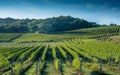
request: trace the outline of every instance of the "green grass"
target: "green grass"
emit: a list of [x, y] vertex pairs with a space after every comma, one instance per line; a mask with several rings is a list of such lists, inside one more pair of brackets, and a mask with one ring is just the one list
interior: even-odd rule
[[69, 31], [56, 33], [47, 34], [37, 33], [27, 33], [22, 35], [21, 37], [14, 40], [12, 41], [15, 42], [50, 42], [63, 41], [67, 39], [80, 38], [96, 38], [105, 36], [109, 36], [118, 35], [120, 32], [120, 26], [111, 26], [107, 27], [103, 27], [91, 28], [81, 29]]
[[[107, 59], [108, 58], [110, 57], [115, 59], [114, 64], [118, 63], [118, 58], [120, 54], [119, 55], [120, 44], [113, 43], [112, 41], [106, 41], [98, 40], [100, 41], [93, 39], [82, 39], [81, 38], [81, 43], [78, 42], [80, 39], [71, 39], [69, 40], [58, 42], [53, 43], [49, 42], [43, 44], [42, 46], [48, 47], [46, 48], [40, 48], [43, 49], [40, 53], [41, 54], [37, 53], [38, 57], [33, 61], [29, 60], [30, 56], [33, 60], [34, 58], [32, 57], [36, 57], [34, 53], [38, 52], [40, 51], [36, 51], [41, 47], [41, 45], [36, 47], [36, 49], [32, 49], [31, 46], [26, 48], [19, 46], [21, 47], [15, 47], [15, 48], [11, 47], [12, 48], [8, 47], [8, 48], [1, 47], [0, 50], [2, 53], [0, 53], [1, 59], [0, 57], [1, 61], [0, 62], [2, 67], [0, 67], [0, 70], [1, 71], [4, 73], [1, 69], [5, 70], [4, 69], [5, 66], [7, 68], [10, 67], [10, 63], [6, 57], [5, 53], [6, 54], [7, 52], [8, 57], [8, 59], [10, 55], [11, 56], [13, 57], [10, 57], [12, 59], [13, 58], [17, 60], [13, 60], [14, 64], [14, 65], [16, 68], [17, 71], [17, 64], [19, 64], [19, 66], [21, 66], [21, 61], [20, 60], [24, 60], [22, 62], [23, 62], [24, 68], [22, 70], [24, 71], [19, 71], [20, 67], [19, 68], [17, 72], [22, 72], [22, 74], [26, 74], [29, 75], [29, 73], [33, 73], [35, 72], [35, 69], [36, 65], [31, 66], [31, 62], [32, 64], [37, 62], [38, 58], [40, 58], [40, 61], [38, 62], [46, 62], [45, 66], [46, 67], [42, 68], [42, 74], [48, 75], [48, 73], [51, 73], [52, 75], [52, 71], [54, 74], [58, 69], [59, 67], [60, 73], [61, 73], [67, 74], [65, 73], [69, 72], [64, 68], [67, 68], [71, 70], [72, 72], [76, 73], [80, 72], [78, 71], [80, 66], [79, 67], [80, 62], [79, 64], [75, 62], [78, 62], [81, 60], [76, 61], [73, 59], [76, 59], [76, 57], [81, 59], [85, 57], [88, 59], [84, 60], [85, 64], [84, 62], [83, 65], [88, 65], [84, 67], [88, 69], [84, 69], [83, 72], [84, 74], [84, 72], [88, 74], [89, 74], [93, 71], [91, 70], [98, 70], [99, 72], [99, 58], [103, 60], [104, 60], [104, 65], [106, 65], [107, 66], [106, 61], [108, 64]], [[55, 60], [53, 56], [52, 50], [53, 44], [54, 46], [55, 47], [62, 47], [60, 48], [68, 54], [66, 55], [74, 58], [68, 58], [62, 57], [62, 53], [61, 52], [60, 53], [58, 48], [55, 49], [59, 51], [56, 51], [56, 58], [61, 61], [59, 65], [57, 63], [57, 68], [55, 65], [51, 65], [56, 63], [52, 62]], [[110, 65], [113, 67], [106, 67], [109, 69], [103, 71], [107, 72], [105, 73], [111, 73], [116, 74], [120, 73], [117, 71], [118, 66], [116, 65]], [[19, 59], [23, 54], [26, 55], [19, 60]], [[49, 70], [51, 69], [52, 66], [54, 69], [53, 71]], [[93, 61], [93, 60], [95, 57], [97, 61]], [[70, 61], [74, 62], [75, 63], [69, 63]], [[97, 68], [93, 65], [96, 65], [97, 63]], [[8, 52], [14, 52], [12, 53], [8, 54], [10, 53]], [[91, 57], [91, 59], [87, 58], [90, 57]], [[20, 50], [19, 50], [21, 48], [24, 48]], [[64, 66], [61, 64], [65, 64]], [[86, 70], [89, 69], [88, 71]], [[9, 69], [8, 72], [10, 71]], [[34, 70], [34, 71], [30, 71], [33, 70]], [[16, 50], [14, 49], [18, 49]], [[4, 59], [5, 57], [6, 59]], [[106, 68], [105, 66], [104, 68]], [[88, 61], [89, 60], [91, 61]], [[88, 63], [90, 64], [87, 64]]]
[[66, 33], [74, 34], [87, 35], [85, 36], [92, 35], [102, 36], [109, 35], [116, 35], [120, 33], [120, 26], [105, 26], [107, 27], [102, 27], [92, 28], [78, 29], [79, 30], [66, 31]]
[[49, 34], [35, 33], [27, 33], [25, 34], [24, 34], [20, 37], [17, 39], [13, 40], [13, 42], [24, 42], [22, 43], [27, 42], [54, 42], [61, 41], [67, 39], [78, 38], [81, 36], [74, 34]]
[[12, 41], [12, 40], [17, 38], [21, 35], [23, 34], [20, 33], [0, 33], [0, 42], [8, 42]]
[[[120, 39], [119, 30], [119, 26], [113, 27], [115, 26], [110, 26], [112, 27], [103, 27], [93, 28], [83, 29], [71, 31], [56, 33], [51, 34], [33, 33], [26, 33], [21, 36], [21, 33], [17, 34], [18, 33], [4, 33], [0, 34], [0, 40], [2, 40], [0, 44], [4, 44], [2, 45], [0, 47], [0, 75], [10, 74], [12, 68], [14, 70], [13, 72], [18, 75], [22, 74], [27, 75], [35, 75], [36, 71], [37, 68], [37, 72], [38, 74], [47, 75], [58, 74], [58, 72], [60, 72], [59, 74], [68, 75], [71, 73], [76, 74], [80, 73], [80, 68], [81, 60], [83, 60], [82, 67], [83, 67], [82, 71], [85, 75], [89, 75], [95, 71], [99, 72], [100, 70], [100, 60], [104, 61], [103, 62], [103, 71], [107, 74], [105, 75], [109, 74], [114, 75], [114, 74], [119, 75], [120, 71], [118, 69], [118, 65], [120, 54], [120, 43], [119, 41], [115, 41]], [[113, 58], [114, 60], [115, 61], [111, 62], [107, 60], [109, 58]], [[108, 63], [111, 63], [110, 67], [109, 68]], [[10, 42], [8, 43], [2, 43], [3, 41], [6, 42]], [[3, 45], [5, 44], [9, 44], [7, 45]], [[105, 39], [103, 38], [108, 37]], [[116, 36], [111, 36], [114, 35]], [[102, 39], [97, 39], [100, 38]]]

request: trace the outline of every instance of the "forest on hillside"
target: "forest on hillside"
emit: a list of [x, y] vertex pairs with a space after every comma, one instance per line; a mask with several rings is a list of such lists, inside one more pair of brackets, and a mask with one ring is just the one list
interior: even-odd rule
[[55, 17], [44, 19], [20, 19], [8, 18], [10, 17], [6, 18], [0, 18], [0, 32], [3, 33], [21, 33], [36, 32], [36, 31], [39, 32], [47, 33], [56, 32], [63, 31], [72, 30], [84, 28], [99, 27], [100, 25], [94, 22], [89, 22], [83, 19], [78, 18], [74, 18], [70, 16], [58, 16], [60, 17]]

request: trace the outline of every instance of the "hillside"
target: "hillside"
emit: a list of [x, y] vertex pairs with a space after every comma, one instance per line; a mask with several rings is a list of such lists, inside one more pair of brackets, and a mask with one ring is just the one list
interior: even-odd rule
[[120, 26], [102, 26], [104, 27], [99, 27], [89, 28], [79, 29], [70, 31], [66, 31], [62, 33], [76, 34], [87, 35], [118, 35], [120, 32]]
[[93, 22], [89, 22], [85, 20], [78, 18], [74, 18], [70, 16], [58, 16], [60, 17], [56, 17], [44, 19], [21, 19], [5, 18], [0, 18], [0, 32], [3, 33], [9, 33], [7, 32], [12, 33], [22, 33], [33, 32], [37, 32], [35, 31], [39, 32], [48, 33], [62, 31], [72, 30], [84, 28], [99, 27], [99, 25]]
[[[106, 39], [110, 39], [110, 35], [111, 36], [119, 35], [120, 33], [120, 26], [106, 26], [104, 27], [100, 27], [88, 28], [73, 30], [58, 32], [49, 34], [41, 33], [21, 33], [23, 34], [19, 33], [20, 34], [16, 33], [0, 33], [0, 42], [42, 42], [40, 41], [46, 42], [50, 42], [63, 41], [68, 39], [79, 38], [94, 38], [101, 39], [99, 38]], [[115, 40], [114, 38], [113, 40]]]
[[65, 32], [53, 33], [49, 34], [37, 33], [10, 33], [0, 33], [0, 75], [10, 75], [8, 74], [15, 75], [54, 75], [72, 75], [100, 75], [119, 75], [120, 73], [120, 57], [120, 34], [119, 36], [120, 30], [120, 26], [109, 26], [105, 27], [99, 27], [82, 29], [66, 31]]
[[50, 34], [40, 33], [0, 33], [0, 75], [10, 75], [8, 74], [15, 75], [51, 75], [55, 74], [60, 75], [60, 74], [67, 75], [73, 74], [74, 75], [78, 75], [82, 74], [87, 75], [119, 75], [120, 73], [120, 58], [119, 60], [120, 54], [120, 30], [120, 26], [106, 26], [104, 27], [85, 28], [83, 29], [71, 30], [53, 33]]

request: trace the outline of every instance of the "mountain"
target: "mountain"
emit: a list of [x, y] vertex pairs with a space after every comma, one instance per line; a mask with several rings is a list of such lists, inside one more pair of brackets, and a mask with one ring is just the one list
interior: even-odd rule
[[58, 16], [60, 17], [56, 17], [44, 19], [19, 19], [7, 18], [3, 18], [5, 19], [0, 18], [0, 32], [3, 33], [9, 33], [7, 32], [12, 33], [22, 33], [33, 32], [37, 32], [35, 31], [39, 32], [48, 33], [56, 32], [65, 31], [78, 29], [87, 28], [95, 27], [99, 27], [101, 25], [94, 23], [96, 22], [89, 22], [83, 19], [78, 18], [74, 18], [70, 16]]

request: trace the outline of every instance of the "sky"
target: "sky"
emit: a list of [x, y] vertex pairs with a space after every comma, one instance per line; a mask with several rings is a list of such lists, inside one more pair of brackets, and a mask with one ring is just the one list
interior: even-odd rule
[[0, 18], [10, 17], [15, 18], [20, 18], [20, 19], [24, 18], [28, 18], [33, 19], [31, 18], [39, 19], [55, 17], [61, 16], [59, 15], [67, 16], [69, 15], [73, 17], [78, 18], [84, 19], [91, 22], [95, 22], [99, 24], [109, 24], [113, 23], [118, 24], [120, 25], [120, 0], [0, 0]]

